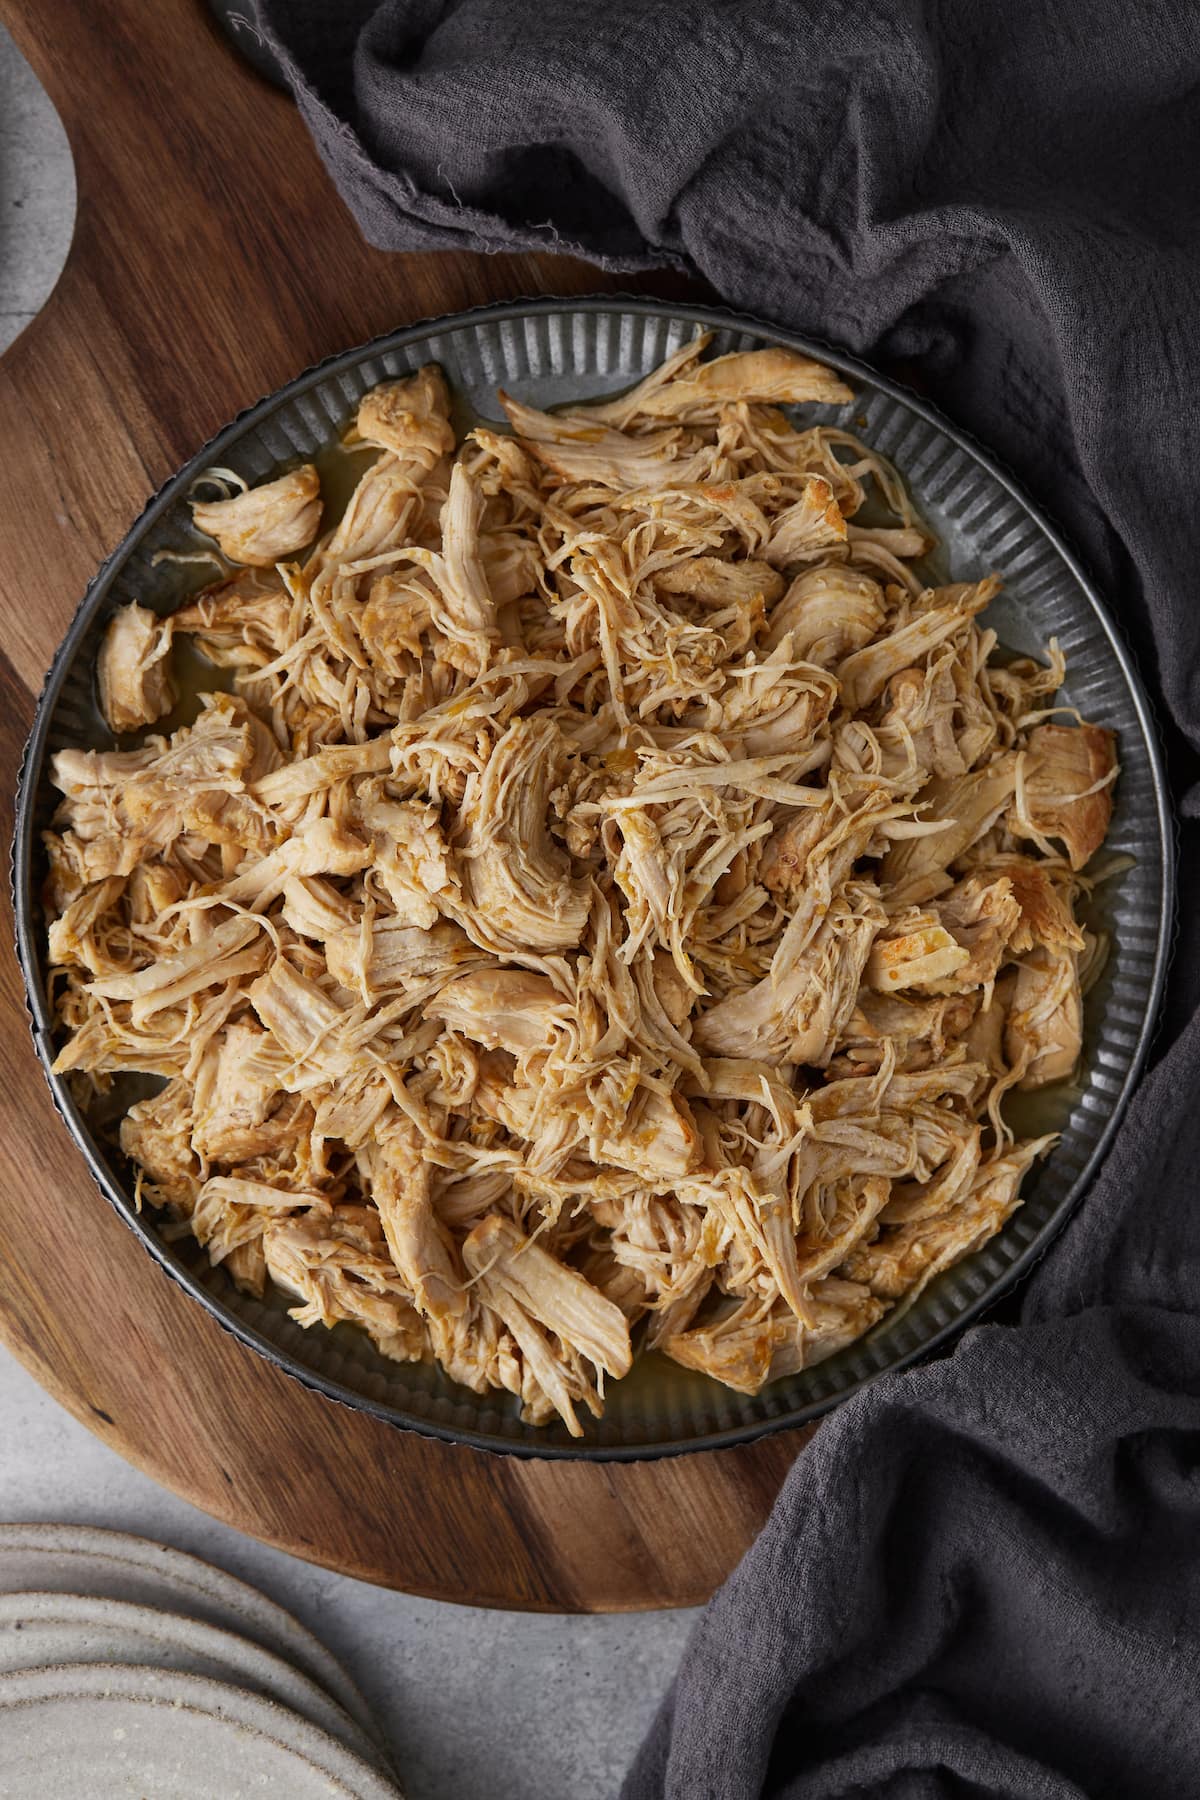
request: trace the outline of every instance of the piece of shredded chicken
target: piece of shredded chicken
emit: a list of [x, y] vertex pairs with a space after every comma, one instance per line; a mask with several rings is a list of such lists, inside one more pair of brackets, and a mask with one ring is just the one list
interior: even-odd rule
[[173, 708], [177, 697], [170, 666], [172, 621], [160, 619], [152, 612], [134, 602], [118, 610], [109, 625], [97, 664], [97, 683], [101, 710], [110, 729], [117, 734], [132, 733], [154, 722]]
[[234, 563], [267, 568], [305, 547], [315, 537], [322, 513], [321, 481], [313, 464], [305, 464], [285, 475], [218, 500], [192, 503], [193, 520], [199, 530], [213, 537], [224, 554]]
[[144, 733], [177, 704], [172, 647], [185, 640], [214, 667], [212, 687], [176, 730], [119, 750], [59, 752], [45, 894], [63, 1070], [118, 1112], [139, 1199], [163, 1208], [248, 1290], [282, 1290], [303, 1326], [356, 1325], [390, 1359], [435, 1361], [473, 1391], [504, 1390], [534, 1425], [558, 1418], [576, 1435], [645, 1346], [746, 1393], [835, 1354], [1003, 1226], [1049, 1136], [1016, 1140], [1000, 1109], [1005, 1092], [1069, 1079], [1080, 1059], [1083, 999], [1103, 946], [1075, 917], [1112, 811], [1115, 744], [1100, 726], [1047, 722], [1064, 663], [997, 662], [982, 615], [997, 579], [931, 586], [920, 567], [931, 542], [890, 465], [823, 412], [853, 399], [839, 376], [782, 348], [707, 359], [700, 335], [627, 394], [549, 414], [502, 395], [513, 436], [478, 427], [456, 445], [441, 372], [423, 368], [366, 396], [346, 442], [367, 464], [337, 518], [311, 464], [250, 488], [225, 469], [193, 517], [234, 567], [166, 620], [134, 601], [114, 613], [98, 662], [99, 702], [114, 734]]

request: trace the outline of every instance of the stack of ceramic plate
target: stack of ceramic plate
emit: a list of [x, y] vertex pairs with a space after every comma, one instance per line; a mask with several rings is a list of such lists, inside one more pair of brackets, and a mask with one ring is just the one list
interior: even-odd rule
[[296, 1619], [254, 1589], [198, 1559], [140, 1538], [88, 1527], [49, 1525], [0, 1525], [0, 1800], [47, 1800], [51, 1796], [88, 1795], [90, 1800], [203, 1800], [251, 1793], [291, 1800], [352, 1796], [354, 1800], [399, 1800], [400, 1795], [365, 1702], [339, 1663]]

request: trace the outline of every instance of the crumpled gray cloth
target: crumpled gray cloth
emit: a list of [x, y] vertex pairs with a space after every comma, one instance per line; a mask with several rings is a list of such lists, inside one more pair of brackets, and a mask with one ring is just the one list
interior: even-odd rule
[[259, 0], [258, 15], [334, 179], [372, 242], [386, 248], [563, 249], [614, 269], [673, 264], [701, 272], [732, 306], [834, 339], [880, 363], [912, 367], [942, 406], [1010, 464], [1089, 558], [1158, 699], [1183, 826], [1181, 934], [1157, 1053], [1092, 1193], [1026, 1290], [1020, 1324], [972, 1329], [951, 1356], [876, 1383], [828, 1419], [795, 1467], [761, 1537], [704, 1615], [624, 1790], [628, 1800], [738, 1800], [751, 1796], [1193, 1796], [1200, 1793], [1200, 926], [1195, 900], [1196, 748], [1200, 733], [1200, 11], [1181, 0], [824, 0], [647, 0], [459, 0]]

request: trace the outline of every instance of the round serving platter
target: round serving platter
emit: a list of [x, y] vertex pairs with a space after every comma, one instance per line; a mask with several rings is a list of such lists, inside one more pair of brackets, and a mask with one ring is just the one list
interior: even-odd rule
[[[1059, 535], [994, 464], [929, 408], [858, 362], [828, 347], [723, 311], [634, 299], [518, 301], [414, 326], [328, 360], [240, 415], [166, 484], [92, 582], [50, 670], [28, 745], [19, 791], [14, 852], [14, 909], [35, 1040], [58, 1108], [101, 1189], [161, 1265], [228, 1330], [308, 1386], [394, 1424], [480, 1448], [551, 1458], [640, 1458], [732, 1444], [812, 1419], [882, 1372], [909, 1363], [963, 1326], [1036, 1259], [1079, 1199], [1111, 1138], [1143, 1060], [1163, 982], [1173, 896], [1168, 802], [1146, 696], [1100, 598]], [[1122, 769], [1109, 844], [1129, 865], [1097, 890], [1096, 921], [1112, 937], [1110, 960], [1086, 1003], [1084, 1059], [1077, 1085], [1040, 1100], [1036, 1127], [1060, 1130], [1060, 1144], [1027, 1180], [1024, 1205], [990, 1243], [931, 1284], [913, 1306], [826, 1362], [745, 1398], [657, 1356], [641, 1358], [630, 1378], [609, 1388], [605, 1415], [576, 1443], [561, 1428], [526, 1427], [509, 1396], [475, 1396], [429, 1365], [394, 1365], [351, 1329], [301, 1331], [280, 1296], [259, 1302], [244, 1295], [190, 1243], [165, 1241], [154, 1213], [133, 1208], [129, 1170], [113, 1147], [102, 1111], [87, 1116], [50, 1067], [55, 1052], [46, 978], [40, 835], [55, 806], [48, 765], [57, 749], [110, 744], [93, 692], [95, 657], [110, 614], [134, 597], [165, 614], [196, 584], [195, 571], [155, 561], [157, 552], [199, 546], [185, 501], [190, 484], [209, 465], [232, 467], [253, 484], [292, 462], [329, 451], [368, 388], [432, 361], [442, 365], [463, 415], [498, 421], [497, 385], [540, 407], [622, 390], [699, 330], [714, 332], [713, 355], [778, 342], [818, 357], [848, 376], [856, 397], [846, 408], [798, 408], [805, 420], [843, 424], [898, 464], [920, 512], [939, 537], [942, 564], [961, 580], [996, 570], [1006, 586], [986, 617], [1007, 649], [1038, 654], [1056, 636], [1068, 660], [1065, 700], [1117, 733]]]

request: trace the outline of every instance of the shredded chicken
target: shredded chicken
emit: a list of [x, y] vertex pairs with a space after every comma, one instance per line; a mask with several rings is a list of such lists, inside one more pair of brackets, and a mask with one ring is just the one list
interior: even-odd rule
[[172, 626], [135, 602], [119, 610], [110, 623], [98, 662], [97, 675], [101, 710], [111, 730], [116, 734], [131, 733], [156, 721], [175, 706], [176, 692], [170, 669]]
[[1081, 870], [1104, 841], [1112, 813], [1112, 786], [1118, 771], [1113, 732], [1091, 725], [1069, 727], [1048, 723], [1036, 726], [1028, 733], [1027, 767], [1018, 793], [1022, 803], [1013, 813], [1013, 830], [1018, 836], [1030, 837], [1046, 848], [1045, 839], [1059, 839], [1066, 847], [1072, 869]]
[[[1075, 917], [1111, 813], [1116, 759], [1110, 732], [1044, 722], [1064, 663], [993, 662], [994, 636], [978, 620], [998, 581], [930, 586], [920, 564], [931, 543], [891, 467], [839, 426], [780, 409], [849, 402], [840, 377], [784, 349], [706, 359], [701, 335], [625, 395], [548, 414], [502, 395], [514, 435], [477, 428], [456, 445], [442, 374], [428, 367], [366, 395], [346, 442], [369, 461], [340, 517], [327, 516], [313, 465], [269, 482], [195, 505], [195, 523], [238, 565], [165, 620], [135, 603], [115, 612], [97, 665], [101, 706], [114, 734], [144, 733], [132, 748], [59, 752], [45, 894], [63, 1070], [100, 1093], [130, 1074], [162, 1084], [126, 1107], [119, 1134], [142, 1200], [163, 1208], [247, 1289], [282, 1288], [304, 1326], [355, 1325], [393, 1360], [433, 1360], [474, 1392], [505, 1391], [533, 1425], [560, 1418], [573, 1435], [645, 1347], [747, 1393], [835, 1354], [1003, 1226], [1049, 1137], [1013, 1141], [1003, 1094], [1070, 1078], [1081, 1054], [1083, 999], [1103, 946]], [[226, 674], [168, 737], [144, 732], [178, 703], [170, 662], [181, 639]], [[876, 523], [854, 522], [873, 485]]]
[[216, 501], [192, 503], [193, 520], [199, 529], [215, 539], [223, 553], [234, 563], [267, 568], [305, 547], [315, 537], [322, 513], [321, 483], [314, 465], [306, 464], [288, 474], [267, 483]]

